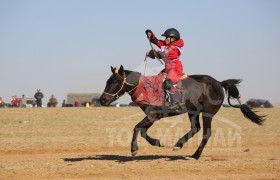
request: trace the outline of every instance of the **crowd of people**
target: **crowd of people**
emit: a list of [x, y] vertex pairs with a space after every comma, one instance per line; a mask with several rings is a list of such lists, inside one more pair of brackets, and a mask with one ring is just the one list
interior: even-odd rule
[[[19, 108], [24, 108], [28, 106], [33, 107], [42, 107], [42, 101], [44, 97], [44, 95], [41, 91], [40, 89], [37, 89], [36, 93], [34, 94], [34, 98], [29, 98], [27, 99], [24, 94], [19, 99], [16, 95], [12, 96], [11, 100], [9, 103], [5, 103], [2, 97], [0, 97], [0, 108], [8, 107], [12, 107], [16, 108], [21, 107]], [[48, 102], [47, 107], [56, 107], [58, 103], [57, 100], [54, 95], [51, 95], [51, 97]]]
[[[2, 98], [1, 96], [0, 99], [0, 108], [7, 107], [13, 107], [18, 108], [16, 107], [21, 107], [23, 108], [27, 106], [27, 98], [26, 100], [25, 95], [21, 95], [23, 96], [20, 98], [19, 98], [15, 95], [16, 96], [12, 96], [11, 101], [10, 103], [5, 103], [3, 99]], [[34, 98], [34, 103], [36, 103], [35, 99]], [[34, 105], [35, 107], [35, 104]]]
[[[11, 107], [17, 108], [34, 107], [42, 107], [43, 100], [44, 96], [43, 92], [39, 89], [38, 88], [35, 94], [34, 93], [34, 98], [29, 98], [27, 99], [23, 94], [20, 99], [15, 95], [16, 96], [12, 96], [11, 100], [9, 103], [5, 103], [2, 97], [0, 97], [0, 108]], [[78, 100], [73, 104], [68, 104], [67, 105], [66, 100], [63, 100], [61, 107], [93, 107], [96, 105], [96, 101], [92, 102], [88, 101], [82, 103], [82, 102]], [[58, 102], [55, 96], [53, 95], [52, 94], [47, 104], [47, 107], [57, 107], [58, 103]]]

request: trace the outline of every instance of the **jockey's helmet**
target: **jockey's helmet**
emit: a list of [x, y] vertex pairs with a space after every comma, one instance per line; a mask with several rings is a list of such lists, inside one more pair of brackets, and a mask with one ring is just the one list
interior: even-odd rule
[[164, 32], [165, 33], [160, 36], [164, 36], [167, 37], [172, 37], [176, 39], [176, 40], [180, 39], [180, 34], [178, 30], [174, 28], [170, 28], [168, 29]]

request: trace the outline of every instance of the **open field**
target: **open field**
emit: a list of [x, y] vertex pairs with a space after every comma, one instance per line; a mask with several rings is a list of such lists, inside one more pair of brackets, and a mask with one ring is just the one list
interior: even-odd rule
[[195, 152], [202, 135], [200, 133], [191, 139], [180, 151], [172, 151], [172, 147], [179, 138], [188, 131], [190, 125], [187, 115], [163, 119], [152, 126], [148, 132], [153, 137], [158, 138], [165, 143], [165, 147], [153, 147], [140, 137], [138, 137], [139, 147], [138, 155], [131, 158], [130, 147], [133, 127], [145, 116], [138, 107], [115, 108], [113, 107], [107, 108], [40, 108], [12, 109], [0, 109], [0, 179], [135, 179], [280, 179], [280, 108], [266, 109], [259, 109], [260, 114], [269, 114], [268, 118], [263, 126], [256, 125], [244, 118], [239, 109], [223, 108], [218, 112], [212, 124], [212, 135], [199, 161], [187, 160], [185, 158]]

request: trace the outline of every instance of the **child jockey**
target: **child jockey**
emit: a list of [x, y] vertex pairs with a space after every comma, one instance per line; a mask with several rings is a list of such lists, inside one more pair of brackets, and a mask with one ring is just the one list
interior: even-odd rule
[[149, 40], [154, 44], [158, 46], [161, 50], [161, 51], [154, 52], [153, 50], [150, 51], [145, 54], [154, 60], [156, 55], [159, 59], [162, 59], [165, 63], [165, 67], [164, 71], [167, 75], [165, 80], [164, 83], [164, 89], [170, 96], [170, 100], [171, 104], [169, 108], [171, 110], [176, 110], [180, 109], [180, 92], [176, 87], [172, 86], [177, 83], [180, 79], [182, 75], [183, 71], [182, 63], [179, 59], [179, 57], [181, 53], [181, 49], [184, 45], [184, 41], [180, 38], [180, 34], [179, 31], [174, 28], [171, 28], [166, 30], [162, 36], [164, 36], [166, 40], [158, 40], [152, 31], [149, 29], [145, 31]]

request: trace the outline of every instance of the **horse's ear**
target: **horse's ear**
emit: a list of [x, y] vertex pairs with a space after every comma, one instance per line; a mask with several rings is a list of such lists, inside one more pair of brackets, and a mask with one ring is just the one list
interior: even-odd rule
[[113, 68], [111, 65], [111, 69], [112, 73], [115, 73], [115, 69], [117, 68]]
[[123, 66], [121, 65], [118, 72], [121, 76], [123, 74], [124, 70]]

